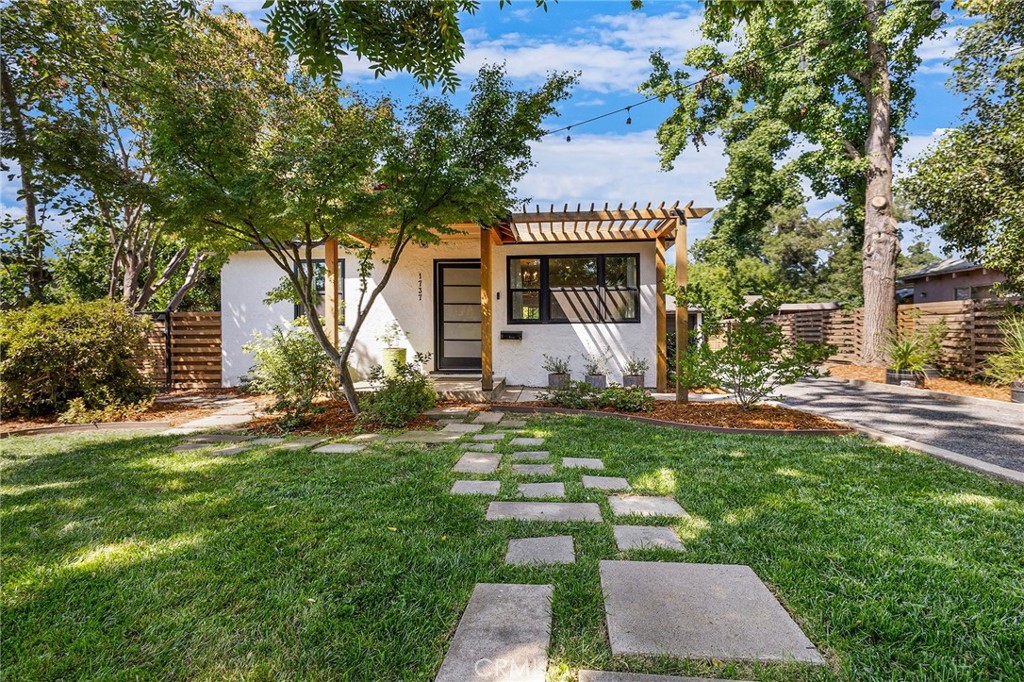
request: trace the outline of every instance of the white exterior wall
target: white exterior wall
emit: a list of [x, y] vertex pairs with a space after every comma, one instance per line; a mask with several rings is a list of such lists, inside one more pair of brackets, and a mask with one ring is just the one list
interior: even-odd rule
[[[649, 361], [646, 383], [655, 386], [656, 351], [655, 250], [651, 242], [493, 246], [493, 352], [495, 377], [505, 377], [509, 385], [545, 386], [548, 376], [541, 366], [544, 354], [562, 357], [570, 356], [573, 378], [582, 378], [584, 352], [609, 352], [609, 381], [621, 382], [622, 366], [631, 354]], [[640, 253], [640, 323], [616, 324], [511, 324], [507, 323], [507, 257], [558, 254], [598, 254], [603, 253]], [[404, 344], [411, 359], [413, 352], [435, 353], [434, 260], [480, 259], [480, 240], [476, 236], [451, 239], [440, 245], [425, 247], [409, 245], [363, 326], [353, 354], [352, 368], [357, 378], [365, 376], [372, 366], [381, 362], [379, 337], [389, 323], [396, 320], [408, 336]], [[236, 386], [251, 364], [251, 356], [241, 349], [256, 332], [269, 334], [275, 325], [291, 325], [295, 313], [292, 303], [263, 304], [266, 294], [280, 282], [285, 273], [263, 252], [253, 251], [235, 253], [222, 270], [221, 288], [222, 326], [222, 374], [224, 386]], [[358, 266], [355, 257], [342, 255], [345, 260], [345, 297], [350, 325], [359, 296]], [[524, 335], [522, 341], [500, 340], [502, 330], [520, 330]], [[378, 264], [372, 276], [370, 290], [383, 274], [383, 265]], [[315, 258], [323, 258], [323, 249], [314, 252]], [[344, 339], [348, 326], [340, 332]]]

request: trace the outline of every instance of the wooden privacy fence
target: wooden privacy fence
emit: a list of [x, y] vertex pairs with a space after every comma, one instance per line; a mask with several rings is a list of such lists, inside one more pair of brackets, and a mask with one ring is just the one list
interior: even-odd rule
[[[956, 373], [975, 375], [982, 369], [986, 357], [1003, 349], [999, 324], [1010, 311], [1024, 311], [1024, 301], [1017, 298], [979, 301], [954, 301], [898, 306], [898, 321], [901, 329], [925, 331], [934, 324], [945, 324], [946, 332], [941, 340], [942, 354], [940, 365]], [[833, 310], [803, 311], [779, 315], [774, 319], [791, 338], [812, 342], [823, 342], [836, 346], [837, 352], [829, 360], [838, 363], [853, 363], [859, 361], [863, 336], [863, 316], [861, 308], [853, 311]]]
[[181, 312], [146, 313], [154, 322], [153, 328], [147, 336], [147, 343], [151, 351], [148, 357], [141, 361], [142, 369], [154, 382], [172, 388], [219, 388], [221, 384], [221, 314], [217, 312]]

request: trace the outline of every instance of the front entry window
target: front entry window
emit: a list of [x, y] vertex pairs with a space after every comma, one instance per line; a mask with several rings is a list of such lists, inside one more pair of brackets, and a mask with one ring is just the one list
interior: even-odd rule
[[546, 323], [551, 324], [617, 322], [639, 322], [639, 254], [599, 255], [567, 255], [528, 257], [509, 257], [508, 262], [509, 317], [511, 323]]

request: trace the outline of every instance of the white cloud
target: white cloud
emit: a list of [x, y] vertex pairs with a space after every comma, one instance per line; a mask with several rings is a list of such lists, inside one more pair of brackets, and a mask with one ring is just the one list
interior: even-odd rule
[[924, 74], [947, 74], [952, 73], [952, 68], [946, 62], [955, 55], [960, 43], [957, 26], [952, 26], [947, 29], [923, 40], [916, 53], [921, 60], [918, 72]]
[[903, 176], [907, 171], [907, 167], [912, 160], [920, 155], [930, 146], [940, 138], [951, 130], [947, 128], [937, 128], [930, 133], [924, 134], [910, 135], [903, 145], [898, 156], [894, 160], [894, 174], [897, 178]]
[[[651, 129], [620, 134], [574, 134], [569, 144], [561, 136], [551, 136], [533, 145], [533, 158], [537, 165], [519, 185], [519, 195], [532, 203], [564, 205], [589, 204], [631, 205], [634, 201], [641, 205], [666, 203], [694, 201], [694, 206], [715, 207], [717, 203], [709, 183], [723, 176], [727, 160], [724, 155], [724, 146], [719, 139], [710, 139], [710, 145], [698, 151], [688, 150], [677, 161], [674, 170], [667, 172], [660, 171], [658, 156], [659, 146], [655, 137], [655, 130]], [[707, 235], [711, 220], [705, 219], [693, 224], [690, 233], [690, 240]]]

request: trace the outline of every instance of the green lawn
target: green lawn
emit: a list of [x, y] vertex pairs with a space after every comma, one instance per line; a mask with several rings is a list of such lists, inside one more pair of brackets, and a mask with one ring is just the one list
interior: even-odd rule
[[[609, 475], [625, 475], [639, 492], [673, 495], [693, 516], [677, 526], [688, 552], [682, 556], [654, 550], [630, 553], [630, 558], [749, 564], [774, 591], [830, 660], [830, 668], [817, 670], [612, 658], [605, 634], [597, 561], [618, 556], [609, 524], [536, 525], [484, 522], [485, 500], [448, 496], [457, 448], [379, 447], [357, 455], [322, 455], [257, 448], [236, 457], [212, 458], [205, 450], [170, 454], [173, 437], [96, 435], [2, 440], [2, 667], [4, 679], [267, 679], [340, 680], [432, 679], [476, 582], [543, 582], [555, 585], [552, 679], [571, 680], [576, 667], [589, 667], [766, 680], [1021, 680], [1024, 674], [1024, 490], [918, 456], [853, 439], [722, 437], [590, 417], [530, 422], [554, 455], [603, 456]], [[577, 565], [542, 569], [503, 566], [507, 538], [568, 531], [577, 539]], [[599, 502], [608, 514], [604, 495], [567, 484], [568, 500]]]

